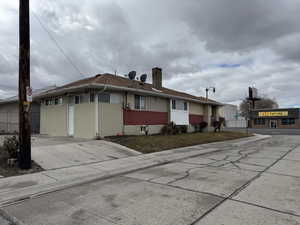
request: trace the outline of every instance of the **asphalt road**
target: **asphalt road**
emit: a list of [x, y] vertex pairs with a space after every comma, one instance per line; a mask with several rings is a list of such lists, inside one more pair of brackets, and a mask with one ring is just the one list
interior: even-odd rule
[[5, 211], [25, 224], [30, 225], [108, 225], [116, 224], [121, 225], [300, 225], [300, 138], [296, 136], [275, 136], [270, 139], [244, 145], [212, 143], [210, 146], [222, 151], [212, 153], [142, 170], [116, 177], [91, 183], [44, 195], [5, 207]]
[[[248, 132], [253, 133], [261, 134], [266, 135], [300, 135], [300, 129], [256, 129], [250, 128], [249, 127]], [[247, 129], [245, 128], [224, 128], [224, 130], [232, 131], [236, 131], [247, 132]]]

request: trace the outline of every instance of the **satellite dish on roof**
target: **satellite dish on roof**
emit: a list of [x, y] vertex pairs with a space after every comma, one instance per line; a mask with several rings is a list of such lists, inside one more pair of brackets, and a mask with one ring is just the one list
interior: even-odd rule
[[147, 74], [142, 74], [140, 77], [141, 82], [145, 83], [147, 79]]
[[132, 71], [130, 72], [129, 72], [128, 76], [130, 80], [134, 80], [136, 76], [136, 71]]

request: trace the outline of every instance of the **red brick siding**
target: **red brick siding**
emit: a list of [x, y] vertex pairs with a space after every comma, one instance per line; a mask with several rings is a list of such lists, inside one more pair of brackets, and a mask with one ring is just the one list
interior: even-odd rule
[[169, 119], [168, 118], [168, 112], [160, 112], [148, 111], [144, 111], [130, 110], [124, 109], [123, 111], [124, 125], [163, 125], [168, 124]]
[[203, 116], [201, 115], [189, 114], [189, 124], [193, 124], [191, 125], [196, 124], [198, 124], [202, 122], [203, 120]]

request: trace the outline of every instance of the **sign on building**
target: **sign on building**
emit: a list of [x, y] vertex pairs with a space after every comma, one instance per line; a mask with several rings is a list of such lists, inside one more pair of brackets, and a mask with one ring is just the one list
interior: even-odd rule
[[259, 117], [279, 117], [288, 116], [289, 112], [288, 114], [288, 111], [279, 111], [275, 112], [259, 112]]

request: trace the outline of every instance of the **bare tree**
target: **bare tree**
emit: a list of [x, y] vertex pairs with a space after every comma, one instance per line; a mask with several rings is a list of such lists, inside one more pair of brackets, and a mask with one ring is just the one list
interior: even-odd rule
[[[271, 109], [278, 108], [279, 106], [276, 100], [277, 99], [272, 99], [267, 97], [263, 97], [259, 102], [258, 100], [255, 104], [255, 109]], [[242, 116], [246, 116], [249, 109], [249, 104], [247, 100], [245, 99], [241, 102], [240, 107], [240, 109]], [[252, 109], [252, 106], [251, 107]]]

